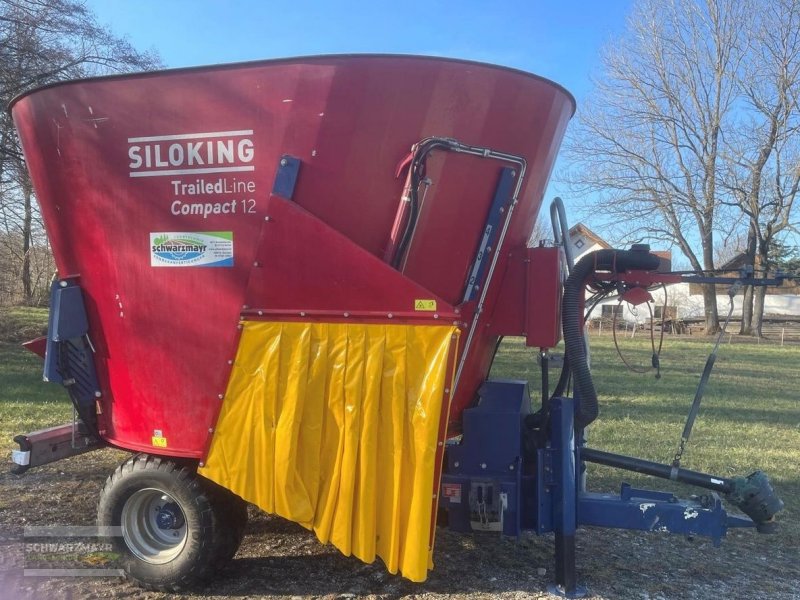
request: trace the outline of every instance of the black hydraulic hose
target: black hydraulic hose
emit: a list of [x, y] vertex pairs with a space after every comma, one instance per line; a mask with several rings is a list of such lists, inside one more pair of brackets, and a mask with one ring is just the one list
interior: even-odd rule
[[559, 397], [563, 396], [569, 381], [571, 373], [569, 365], [569, 361], [565, 353], [563, 359], [563, 363], [559, 378], [557, 382], [551, 398]]
[[[564, 354], [560, 375], [554, 390], [550, 397], [551, 398], [562, 397], [567, 389], [569, 384], [571, 374], [568, 358]], [[589, 308], [584, 319], [584, 325], [593, 310], [608, 294], [601, 292], [593, 296], [594, 302]]]
[[575, 266], [565, 284], [562, 305], [562, 325], [565, 347], [565, 360], [569, 360], [569, 369], [573, 374], [575, 394], [577, 398], [575, 421], [577, 426], [581, 428], [585, 427], [597, 418], [599, 411], [597, 396], [588, 364], [584, 335], [584, 321], [582, 312], [586, 282], [597, 271], [620, 273], [630, 270], [655, 270], [659, 266], [660, 258], [649, 253], [649, 246], [634, 246], [633, 250], [622, 250], [604, 249], [591, 252], [581, 258]]
[[399, 268], [414, 232], [419, 214], [420, 204], [418, 196], [421, 183], [424, 178], [425, 162], [429, 153], [436, 148], [442, 148], [449, 149], [449, 145], [446, 141], [435, 138], [425, 140], [414, 148], [414, 154], [410, 166], [410, 186], [408, 192], [410, 207], [408, 219], [393, 259], [392, 266]]

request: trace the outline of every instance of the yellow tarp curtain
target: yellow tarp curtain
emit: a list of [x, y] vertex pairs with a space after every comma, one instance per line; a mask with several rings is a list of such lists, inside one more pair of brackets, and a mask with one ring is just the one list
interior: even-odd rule
[[424, 581], [431, 566], [432, 515], [439, 425], [443, 410], [448, 410], [450, 381], [446, 381], [459, 330], [449, 326], [338, 324], [283, 322], [244, 322], [240, 343], [207, 460], [198, 472], [270, 513], [274, 513], [313, 529], [322, 543], [330, 542], [343, 552], [370, 563], [379, 555], [393, 574], [399, 571], [412, 581]]

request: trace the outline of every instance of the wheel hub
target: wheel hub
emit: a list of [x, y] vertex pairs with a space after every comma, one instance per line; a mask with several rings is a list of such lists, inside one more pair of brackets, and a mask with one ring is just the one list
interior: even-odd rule
[[126, 544], [133, 554], [143, 561], [154, 564], [164, 564], [176, 558], [182, 551], [188, 538], [188, 528], [183, 511], [175, 499], [163, 490], [147, 488], [135, 492], [126, 502], [122, 511], [121, 522], [123, 538]]
[[159, 528], [163, 530], [172, 529], [180, 529], [184, 523], [183, 515], [178, 505], [173, 502], [169, 502], [160, 508], [156, 507], [157, 512], [156, 519], [156, 523]]

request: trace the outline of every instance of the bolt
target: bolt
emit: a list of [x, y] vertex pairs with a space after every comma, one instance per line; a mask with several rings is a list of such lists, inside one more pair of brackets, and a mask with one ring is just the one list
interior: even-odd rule
[[208, 430], [209, 433], [213, 433], [213, 428], [210, 427]]
[[263, 311], [259, 310], [258, 312], [258, 316], [263, 316]]
[[436, 313], [434, 313], [433, 317], [434, 319], [438, 319], [439, 317], [440, 316]]
[[102, 392], [98, 390], [94, 392], [94, 396], [97, 398], [101, 398], [102, 396]]
[[454, 467], [458, 468], [460, 466], [460, 462], [459, 461], [455, 461], [454, 463]]
[[516, 172], [517, 171], [513, 170], [510, 173], [511, 178], [516, 176]]
[[256, 260], [253, 264], [254, 267], [260, 267], [260, 263], [257, 261]]
[[224, 394], [218, 394], [218, 398], [221, 400], [224, 399]]
[[448, 393], [450, 393], [450, 389], [449, 388], [445, 388], [444, 392], [447, 394]]
[[343, 316], [346, 318], [350, 316], [349, 313], [350, 312], [344, 312]]
[[228, 365], [232, 365], [233, 364], [233, 360], [231, 359], [230, 358], [227, 362]]
[[284, 158], [283, 157], [280, 161], [280, 165], [282, 166], [286, 166], [288, 163], [288, 161]]
[[440, 448], [443, 444], [443, 442], [439, 441], [438, 444], [438, 445]]
[[199, 466], [202, 467], [204, 466], [204, 462], [200, 461], [202, 462], [199, 462]]
[[246, 310], [250, 307], [246, 304], [242, 306], [242, 310]]
[[63, 280], [59, 282], [60, 287], [67, 287], [68, 283], [68, 282]]
[[480, 465], [482, 469], [486, 469], [487, 468], [487, 464], [485, 463], [481, 463], [481, 465]]
[[306, 315], [307, 314], [303, 311], [301, 311], [300, 314], [301, 317], [305, 317]]
[[393, 314], [392, 313], [388, 313], [387, 316], [390, 320], [391, 319], [393, 318]]
[[270, 221], [270, 217], [269, 216], [265, 216], [264, 220], [266, 221]]
[[515, 467], [514, 467], [513, 463], [512, 465], [509, 465], [509, 470], [513, 471]]

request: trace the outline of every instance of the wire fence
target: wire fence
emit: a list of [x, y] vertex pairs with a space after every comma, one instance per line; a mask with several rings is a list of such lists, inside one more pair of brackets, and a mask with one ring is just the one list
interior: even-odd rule
[[[740, 321], [731, 321], [723, 337], [722, 343], [772, 344], [781, 346], [800, 345], [800, 316], [795, 321], [783, 320], [777, 321], [767, 320], [762, 326], [762, 336], [740, 335]], [[711, 337], [706, 335], [704, 325], [700, 323], [677, 320], [669, 320], [664, 323], [664, 335], [688, 340], [695, 339], [704, 341]], [[651, 323], [638, 323], [622, 320], [616, 321], [617, 337], [622, 336], [633, 339], [644, 336], [649, 336]], [[587, 333], [591, 336], [612, 336], [614, 324], [612, 319], [598, 318], [590, 320], [587, 324]], [[654, 324], [656, 334], [661, 335], [661, 319]]]

